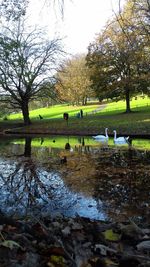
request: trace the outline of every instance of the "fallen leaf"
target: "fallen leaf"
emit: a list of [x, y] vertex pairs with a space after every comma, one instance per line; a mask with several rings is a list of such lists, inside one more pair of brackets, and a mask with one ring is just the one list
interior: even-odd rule
[[[103, 267], [107, 267], [107, 266], [104, 260], [98, 257], [94, 257], [90, 259], [89, 258], [89, 263], [90, 263], [92, 267], [97, 267], [98, 266]], [[87, 267], [86, 265], [85, 267]]]
[[2, 225], [0, 225], [0, 232], [3, 230], [4, 226]]
[[84, 227], [80, 224], [76, 222], [74, 222], [72, 226], [72, 229], [75, 230], [82, 230], [83, 228]]
[[6, 231], [9, 232], [7, 231], [11, 232], [15, 232], [17, 228], [17, 227], [11, 225], [7, 225], [4, 227], [4, 231]]
[[6, 240], [2, 242], [0, 242], [0, 245], [8, 248], [12, 249], [16, 247], [20, 248], [21, 247], [17, 242], [10, 240]]
[[107, 258], [104, 260], [107, 267], [111, 267], [109, 266], [114, 267], [115, 267], [119, 265], [119, 264]]
[[67, 236], [68, 235], [71, 233], [71, 230], [69, 226], [66, 226], [62, 231], [63, 234]]
[[49, 262], [46, 264], [49, 266], [51, 266], [51, 263], [55, 265], [53, 266], [60, 266], [64, 267], [65, 265], [65, 259], [61, 256], [51, 255]]
[[141, 242], [137, 245], [137, 249], [140, 250], [149, 250], [150, 252], [150, 240], [145, 241]]
[[104, 256], [108, 255], [107, 254], [107, 250], [109, 252], [116, 253], [117, 251], [106, 246], [102, 244], [96, 244], [95, 247], [96, 252], [98, 250], [100, 250], [100, 254]]
[[42, 254], [49, 256], [51, 255], [60, 256], [64, 256], [65, 254], [64, 249], [62, 247], [58, 247], [52, 246], [52, 247], [45, 249], [42, 251]]
[[114, 233], [112, 229], [109, 229], [104, 232], [102, 232], [106, 240], [113, 241], [119, 241], [121, 237], [121, 235], [116, 233]]

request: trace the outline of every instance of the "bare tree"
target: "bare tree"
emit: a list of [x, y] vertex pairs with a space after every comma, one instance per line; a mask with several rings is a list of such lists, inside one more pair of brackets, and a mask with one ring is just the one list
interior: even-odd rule
[[29, 1], [27, 0], [0, 0], [0, 15], [6, 18], [7, 21], [12, 20], [18, 20], [21, 16], [25, 15], [28, 4]]
[[22, 25], [18, 24], [18, 28], [12, 29], [5, 29], [5, 32], [0, 34], [0, 77], [1, 97], [5, 102], [9, 103], [11, 107], [21, 110], [23, 115], [25, 126], [31, 123], [29, 116], [29, 102], [34, 99], [37, 94], [42, 88], [42, 84], [46, 82], [50, 82], [55, 70], [58, 65], [60, 57], [62, 54], [61, 44], [61, 40], [57, 38], [52, 40], [46, 40], [44, 36], [44, 32], [33, 30], [28, 33]]
[[[18, 20], [18, 19], [26, 14], [27, 9], [29, 2], [29, 0], [4, 0], [0, 0], [0, 15], [6, 18], [7, 21], [14, 20], [12, 21]], [[63, 14], [64, 8], [64, 4], [65, 0], [42, 0], [43, 4], [43, 6], [46, 5], [50, 6], [51, 5], [54, 10], [55, 8]], [[33, 0], [30, 0], [31, 1]]]

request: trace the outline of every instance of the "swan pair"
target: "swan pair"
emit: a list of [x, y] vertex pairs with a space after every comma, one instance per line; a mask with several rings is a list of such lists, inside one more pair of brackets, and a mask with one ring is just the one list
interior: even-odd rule
[[[114, 132], [114, 143], [119, 144], [124, 144], [128, 143], [129, 139], [129, 135], [128, 137], [118, 137], [117, 139], [117, 134], [116, 130], [112, 131]], [[108, 128], [105, 128], [105, 135], [101, 135], [93, 136], [94, 139], [97, 140], [104, 142], [104, 141], [108, 141], [109, 137], [108, 134]]]

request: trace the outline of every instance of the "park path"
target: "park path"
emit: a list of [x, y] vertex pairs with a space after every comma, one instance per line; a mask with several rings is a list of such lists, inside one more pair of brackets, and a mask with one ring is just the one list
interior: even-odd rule
[[104, 109], [107, 105], [108, 104], [101, 104], [99, 107], [94, 110], [90, 112], [87, 112], [87, 114], [94, 114]]

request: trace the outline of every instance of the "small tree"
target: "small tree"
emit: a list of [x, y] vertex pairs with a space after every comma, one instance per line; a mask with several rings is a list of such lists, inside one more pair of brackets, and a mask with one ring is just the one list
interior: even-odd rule
[[18, 23], [18, 27], [14, 29], [5, 29], [4, 33], [0, 35], [0, 78], [1, 96], [7, 96], [6, 101], [14, 108], [21, 109], [25, 125], [27, 125], [31, 123], [29, 116], [29, 102], [34, 99], [37, 94], [43, 87], [41, 86], [43, 83], [50, 82], [54, 71], [58, 63], [58, 55], [62, 54], [60, 39], [55, 39], [51, 41], [45, 39], [42, 32], [38, 30], [30, 31], [28, 34], [23, 26]]

